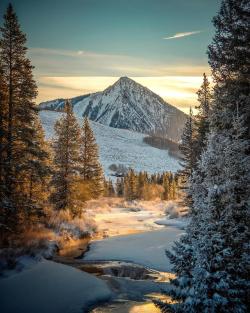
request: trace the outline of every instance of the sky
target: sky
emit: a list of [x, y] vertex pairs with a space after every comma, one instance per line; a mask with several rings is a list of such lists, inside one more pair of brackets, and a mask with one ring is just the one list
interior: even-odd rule
[[[35, 68], [34, 72], [38, 85], [38, 95], [37, 102], [58, 98], [71, 97], [91, 92], [100, 91], [112, 84], [121, 76], [127, 76], [144, 85], [161, 96], [168, 102], [187, 112], [190, 106], [196, 105], [196, 92], [202, 82], [202, 76], [204, 72], [210, 74], [206, 53], [208, 44], [212, 41], [214, 30], [211, 19], [217, 14], [220, 4], [220, 0], [53, 0], [13, 0], [12, 4], [18, 16], [22, 29], [27, 35], [28, 54]], [[9, 1], [1, 0], [0, 4], [1, 24], [3, 15]]]

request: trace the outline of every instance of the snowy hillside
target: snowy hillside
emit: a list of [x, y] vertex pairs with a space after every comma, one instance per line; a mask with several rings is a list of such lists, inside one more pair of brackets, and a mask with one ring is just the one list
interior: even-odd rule
[[[185, 114], [173, 106], [167, 103], [161, 98], [147, 88], [126, 77], [121, 77], [117, 82], [103, 91], [87, 95], [72, 98], [71, 102], [74, 108], [74, 112], [80, 117], [84, 116], [88, 116], [90, 120], [95, 121], [107, 126], [124, 129], [128, 129], [143, 133], [148, 133], [152, 131], [163, 131], [167, 133], [168, 138], [177, 141], [179, 140], [186, 117]], [[40, 103], [40, 109], [48, 109], [59, 110], [63, 108], [65, 99], [58, 99], [51, 101]]]
[[[118, 129], [106, 126], [98, 123], [92, 122], [91, 124], [95, 134], [97, 142], [99, 146], [101, 162], [104, 168], [105, 174], [107, 177], [112, 173], [109, 169], [110, 164], [121, 164], [133, 168], [138, 171], [145, 170], [151, 173], [166, 171], [177, 171], [180, 167], [178, 161], [174, 158], [169, 156], [166, 150], [161, 150], [150, 146], [143, 142], [144, 134], [122, 129]], [[54, 136], [54, 125], [56, 121], [63, 113], [43, 110], [40, 114], [41, 119], [47, 138], [50, 139]]]

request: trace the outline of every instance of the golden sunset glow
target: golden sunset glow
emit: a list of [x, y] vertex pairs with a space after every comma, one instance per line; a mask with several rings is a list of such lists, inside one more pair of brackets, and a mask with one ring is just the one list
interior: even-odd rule
[[[188, 112], [190, 106], [194, 106], [197, 98], [196, 93], [202, 82], [202, 77], [194, 76], [163, 76], [159, 77], [130, 77], [135, 81], [145, 86], [162, 97], [166, 101], [176, 106], [184, 112]], [[39, 89], [39, 93], [37, 101], [38, 103], [42, 101], [55, 99], [56, 98], [69, 98], [98, 91], [102, 91], [120, 78], [118, 77], [101, 76], [79, 77], [50, 77], [40, 77], [39, 80], [40, 85]], [[53, 93], [53, 98], [50, 97]]]

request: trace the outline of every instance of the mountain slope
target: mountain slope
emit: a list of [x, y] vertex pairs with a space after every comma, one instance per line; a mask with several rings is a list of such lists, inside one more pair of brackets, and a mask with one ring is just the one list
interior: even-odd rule
[[[99, 148], [100, 158], [106, 176], [110, 176], [112, 173], [109, 169], [110, 164], [121, 164], [128, 168], [129, 166], [137, 171], [147, 171], [151, 173], [166, 171], [171, 171], [176, 172], [180, 167], [178, 160], [168, 155], [168, 151], [158, 149], [148, 145], [143, 142], [144, 134], [143, 134], [128, 130], [112, 128], [95, 122], [91, 122], [91, 126], [94, 132], [97, 142]], [[60, 118], [63, 113], [43, 110], [39, 113], [45, 133], [47, 139], [52, 139], [54, 135], [54, 126], [56, 121]], [[79, 119], [79, 123], [82, 123], [82, 119]]]
[[[121, 77], [116, 83], [104, 90], [104, 91], [72, 98], [71, 101], [75, 112], [79, 117], [88, 116], [90, 120], [109, 126], [116, 128], [128, 129], [143, 133], [157, 132], [158, 133], [165, 133], [169, 139], [176, 141], [180, 139], [181, 132], [186, 119], [186, 115], [175, 107], [167, 103], [161, 98], [147, 88], [126, 77]], [[40, 109], [46, 109], [59, 110], [63, 109], [65, 99], [58, 99], [51, 101], [40, 103]]]

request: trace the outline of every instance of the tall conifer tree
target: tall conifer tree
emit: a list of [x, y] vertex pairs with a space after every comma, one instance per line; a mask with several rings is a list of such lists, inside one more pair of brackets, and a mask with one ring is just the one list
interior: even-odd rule
[[74, 115], [71, 105], [67, 100], [65, 104], [64, 115], [57, 122], [55, 126], [56, 137], [53, 144], [54, 152], [54, 163], [55, 171], [52, 180], [53, 191], [51, 196], [51, 200], [56, 210], [64, 210], [69, 209], [74, 215], [76, 210], [80, 210], [82, 208], [77, 208], [79, 205], [74, 196], [74, 190], [80, 178], [80, 157], [81, 135], [81, 130]]
[[190, 112], [183, 130], [183, 134], [181, 140], [180, 147], [179, 145], [180, 151], [181, 151], [183, 156], [181, 164], [183, 167], [182, 174], [184, 177], [185, 182], [190, 176], [191, 176], [195, 166], [195, 161], [194, 140], [194, 134], [195, 136], [194, 129], [194, 120], [192, 108], [190, 108]]
[[81, 168], [81, 175], [82, 179], [90, 183], [91, 188], [93, 197], [97, 197], [101, 195], [103, 191], [103, 173], [101, 165], [99, 161], [98, 147], [92, 130], [89, 122], [86, 116], [83, 123], [82, 131], [81, 148], [80, 156]]
[[[175, 312], [240, 313], [249, 312], [249, 246], [249, 145], [248, 124], [249, 118], [247, 107], [250, 87], [249, 82], [249, 16], [250, 10], [249, 1], [241, 0], [223, 0], [219, 14], [213, 19], [216, 30], [215, 38], [209, 48], [209, 61], [212, 68], [213, 76], [216, 84], [210, 117], [210, 131], [206, 148], [191, 179], [191, 191], [193, 202], [191, 222], [180, 242], [175, 245], [172, 253], [168, 253], [178, 277], [173, 281], [174, 287], [171, 294], [178, 302], [174, 304], [159, 304], [163, 312], [171, 311]], [[189, 265], [184, 263], [189, 258]]]
[[35, 106], [34, 100], [37, 94], [37, 88], [32, 73], [33, 68], [29, 60], [26, 55], [27, 51], [26, 45], [26, 37], [22, 32], [16, 15], [11, 5], [9, 5], [5, 14], [3, 27], [1, 27], [0, 50], [1, 84], [4, 84], [4, 91], [5, 104], [1, 110], [2, 125], [4, 130], [1, 141], [3, 143], [1, 152], [2, 156], [1, 168], [4, 178], [4, 192], [2, 206], [4, 213], [6, 222], [12, 231], [21, 231], [25, 229], [25, 223], [34, 212], [34, 203], [29, 201], [29, 193], [27, 187], [27, 181], [31, 171], [30, 164], [36, 158], [37, 166], [32, 168], [32, 175], [40, 175], [41, 179], [46, 174], [46, 170], [38, 173], [39, 166], [47, 156], [45, 152], [37, 142], [39, 141], [39, 135], [37, 131], [38, 119], [38, 113]]
[[211, 101], [211, 95], [209, 83], [208, 79], [205, 73], [203, 75], [203, 82], [200, 88], [197, 93], [199, 105], [195, 107], [198, 111], [198, 112], [194, 118], [195, 134], [195, 147], [194, 145], [195, 151], [195, 153], [196, 163], [200, 157], [203, 150], [205, 149], [209, 130], [209, 116]]
[[195, 133], [194, 118], [192, 108], [190, 108], [190, 112], [189, 117], [188, 117], [183, 130], [183, 134], [181, 139], [181, 143], [179, 146], [179, 148], [182, 154], [182, 159], [181, 164], [183, 168], [180, 173], [181, 181], [182, 188], [186, 190], [185, 202], [187, 205], [191, 205], [192, 200], [188, 192], [190, 178], [192, 175], [196, 165], [195, 139]]

